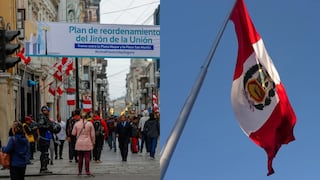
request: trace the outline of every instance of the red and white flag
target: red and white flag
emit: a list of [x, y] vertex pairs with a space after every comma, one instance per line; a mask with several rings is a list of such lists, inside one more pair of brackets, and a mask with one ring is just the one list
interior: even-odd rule
[[64, 71], [67, 76], [69, 76], [71, 72], [73, 69], [73, 60], [71, 59], [67, 59], [67, 60], [64, 65]]
[[156, 95], [154, 93], [152, 97], [153, 105], [153, 112], [156, 112], [158, 109], [158, 99]]
[[73, 88], [68, 88], [66, 89], [67, 95], [67, 105], [75, 105], [76, 103], [76, 97], [75, 90], [77, 89]]
[[56, 67], [58, 71], [59, 70], [61, 73], [63, 68], [63, 67], [66, 62], [67, 62], [67, 58], [65, 57], [61, 59], [61, 61], [56, 62], [54, 65], [55, 69]]
[[58, 86], [56, 90], [57, 94], [60, 96], [63, 94], [64, 90], [63, 85], [62, 84]]
[[56, 90], [56, 86], [54, 81], [50, 83], [49, 86], [49, 90], [48, 88], [49, 93], [53, 95], [54, 96], [55, 96]]
[[266, 151], [268, 159], [268, 175], [273, 174], [272, 162], [282, 144], [287, 144], [295, 139], [293, 131], [296, 121], [296, 117], [289, 101], [283, 84], [281, 83], [279, 75], [274, 65], [265, 48], [263, 41], [254, 26], [248, 13], [243, 0], [238, 0], [231, 14], [230, 18], [234, 23], [238, 41], [238, 54], [233, 81], [231, 97], [233, 109], [242, 129], [255, 143]]
[[75, 95], [76, 94], [67, 94], [67, 105], [71, 105], [69, 106], [74, 105], [76, 104]]
[[57, 69], [53, 75], [56, 80], [62, 81], [62, 73], [58, 70]]
[[90, 99], [84, 99], [83, 102], [83, 111], [86, 112], [90, 112], [92, 109], [92, 104]]

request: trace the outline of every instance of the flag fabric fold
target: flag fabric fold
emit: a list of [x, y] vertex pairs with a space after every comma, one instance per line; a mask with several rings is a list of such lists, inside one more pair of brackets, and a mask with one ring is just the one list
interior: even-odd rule
[[61, 71], [58, 70], [57, 69], [53, 75], [55, 79], [60, 81], [61, 82], [63, 77]]
[[71, 59], [67, 59], [67, 60], [64, 65], [64, 72], [65, 72], [67, 76], [69, 76], [73, 69], [73, 60]]
[[281, 81], [278, 73], [274, 65], [265, 48], [263, 41], [254, 26], [248, 13], [243, 0], [237, 0], [233, 10], [230, 16], [230, 20], [234, 23], [238, 41], [238, 53], [231, 93], [231, 98], [233, 109], [242, 129], [247, 136], [266, 151], [268, 159], [268, 176], [274, 173], [272, 162], [282, 144], [287, 144], [295, 139], [293, 131], [296, 121], [296, 117], [287, 96], [284, 86]]
[[63, 85], [62, 84], [58, 86], [56, 90], [57, 94], [60, 96], [63, 94], [64, 90]]
[[49, 86], [49, 90], [48, 88], [49, 93], [53, 95], [54, 97], [56, 93], [56, 86], [54, 81], [50, 83]]
[[153, 108], [153, 112], [159, 111], [158, 110], [158, 99], [156, 95], [154, 94], [153, 93], [152, 99], [153, 103], [153, 107], [151, 108]]

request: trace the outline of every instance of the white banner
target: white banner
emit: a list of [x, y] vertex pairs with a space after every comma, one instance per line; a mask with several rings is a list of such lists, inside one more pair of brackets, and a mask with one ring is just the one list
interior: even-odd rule
[[97, 57], [120, 58], [160, 58], [160, 26], [148, 25], [127, 25], [105, 24], [77, 24], [54, 22], [38, 22], [37, 33], [30, 36], [30, 40], [25, 42], [26, 56], [48, 56], [71, 57]]

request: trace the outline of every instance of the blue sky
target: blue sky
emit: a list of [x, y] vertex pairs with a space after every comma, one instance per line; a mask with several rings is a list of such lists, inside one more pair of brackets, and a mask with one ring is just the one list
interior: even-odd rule
[[[260, 1], [245, 0], [247, 8], [255, 26], [264, 41], [267, 50], [279, 73], [297, 117], [297, 123], [294, 130], [296, 140], [287, 145], [282, 146], [273, 162], [275, 173], [271, 176], [267, 177], [267, 159], [265, 151], [253, 143], [242, 131], [233, 113], [230, 98], [232, 81], [237, 53], [237, 41], [233, 23], [229, 21], [212, 61], [205, 80], [171, 160], [164, 179], [169, 180], [179, 179], [190, 180], [198, 179], [205, 180], [231, 180], [235, 179], [260, 180], [284, 180], [319, 179], [320, 157], [320, 122], [318, 113], [320, 107], [318, 103], [320, 99], [319, 88], [320, 47], [318, 43], [320, 39], [320, 31], [319, 16], [320, 2], [315, 0], [304, 0], [278, 1], [274, 0]], [[187, 0], [183, 1], [161, 1], [161, 137], [160, 144], [162, 148], [166, 141], [200, 71], [221, 26], [234, 1], [230, 0], [219, 1], [215, 0], [208, 0], [196, 1]]]

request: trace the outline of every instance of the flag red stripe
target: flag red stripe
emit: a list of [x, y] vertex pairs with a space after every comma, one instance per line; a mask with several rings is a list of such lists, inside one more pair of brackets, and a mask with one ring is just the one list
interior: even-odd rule
[[[237, 59], [236, 70], [234, 74], [234, 79], [236, 79], [240, 77], [243, 72], [243, 65], [246, 59], [251, 55], [254, 50], [253, 49], [252, 44], [257, 42], [260, 38], [260, 36], [256, 30], [247, 11], [247, 9], [243, 1], [244, 0], [238, 0], [232, 13], [230, 17], [230, 18], [234, 23], [238, 40], [238, 54]], [[248, 26], [243, 26], [242, 24], [246, 24]]]

